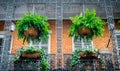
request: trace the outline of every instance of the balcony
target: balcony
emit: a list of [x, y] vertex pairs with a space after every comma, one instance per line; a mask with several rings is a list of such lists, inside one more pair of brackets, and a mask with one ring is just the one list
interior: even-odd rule
[[[51, 54], [47, 56], [47, 57], [50, 67], [49, 71], [119, 71], [120, 69], [120, 68], [117, 61], [113, 60], [112, 54], [110, 53], [103, 53], [102, 55], [101, 53], [97, 59], [80, 59], [80, 62], [73, 67], [70, 67], [70, 64], [72, 56], [71, 54], [64, 54], [63, 57], [63, 62], [62, 64], [63, 68], [56, 68], [56, 58], [55, 54]], [[14, 56], [10, 55], [10, 61], [7, 61], [9, 62], [5, 65], [8, 66], [9, 71], [45, 71], [40, 69], [42, 68], [39, 68], [39, 66], [42, 61], [40, 60], [34, 60], [34, 59], [30, 62], [26, 60], [21, 60], [15, 63], [13, 61], [13, 57]]]

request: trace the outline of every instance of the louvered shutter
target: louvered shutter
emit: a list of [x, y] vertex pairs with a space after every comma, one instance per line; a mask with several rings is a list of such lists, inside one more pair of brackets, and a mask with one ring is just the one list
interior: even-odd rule
[[120, 35], [116, 35], [117, 47], [118, 59], [119, 64], [120, 62]]
[[3, 38], [0, 38], [0, 60], [1, 62], [1, 57], [3, 45]]
[[30, 45], [35, 47], [38, 48], [43, 48], [48, 54], [49, 50], [48, 47], [49, 49], [49, 38], [47, 41], [35, 42], [33, 42], [31, 41]]
[[79, 39], [75, 41], [74, 44], [74, 49], [87, 47], [88, 46], [92, 46], [92, 40], [87, 40], [89, 41], [83, 40], [79, 40]]
[[[7, 67], [5, 68], [7, 69], [3, 68], [3, 70], [1, 71], [6, 71], [7, 70], [8, 71], [8, 68], [7, 68], [9, 65], [10, 64], [6, 64], [10, 62], [9, 60], [11, 59], [9, 57], [10, 55], [11, 42], [11, 35], [6, 35], [2, 34], [3, 35], [2, 39], [0, 36], [1, 40], [1, 46], [2, 44], [1, 53], [0, 55], [2, 55], [0, 57], [1, 61], [0, 59], [1, 62], [0, 63], [1, 67]], [[1, 33], [0, 35], [1, 36]], [[5, 64], [4, 65], [4, 63], [5, 63]]]
[[120, 35], [116, 35], [117, 43], [117, 47], [119, 58], [119, 64], [120, 62]]
[[92, 46], [92, 41], [90, 40], [87, 41], [83, 40], [84, 45], [85, 47], [90, 46]]
[[75, 49], [80, 48], [82, 48], [82, 43], [78, 38], [78, 40], [74, 42], [74, 47]]

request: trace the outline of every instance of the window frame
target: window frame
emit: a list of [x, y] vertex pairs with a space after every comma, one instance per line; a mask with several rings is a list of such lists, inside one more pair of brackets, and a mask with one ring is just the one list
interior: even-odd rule
[[[75, 46], [74, 37], [72, 37], [72, 51], [75, 51]], [[93, 40], [89, 40], [91, 41], [91, 45], [93, 48]], [[82, 41], [82, 45], [81, 45], [83, 49], [83, 43], [84, 43], [82, 38], [81, 43]]]
[[[10, 40], [11, 38], [10, 45], [10, 50], [8, 51], [11, 55], [12, 52], [12, 48], [13, 40], [13, 35], [9, 35], [11, 36]], [[4, 41], [5, 35], [5, 31], [0, 31], [0, 38], [3, 38]], [[4, 46], [4, 45], [3, 44], [3, 46]]]
[[[4, 40], [4, 36], [3, 32], [0, 32], [0, 37], [2, 40], [3, 41]], [[1, 50], [2, 52], [3, 47], [3, 43], [2, 41], [2, 45], [1, 48], [2, 46]], [[2, 54], [1, 52], [0, 56], [0, 58]]]
[[[48, 46], [48, 54], [50, 54], [50, 42], [51, 38], [50, 40], [50, 35], [49, 33], [48, 43], [49, 44], [45, 46]], [[36, 46], [36, 45], [32, 45], [32, 41], [31, 40], [29, 45], [32, 46]], [[41, 45], [39, 45], [37, 46], [41, 47]], [[41, 43], [40, 41], [39, 44]]]
[[120, 53], [119, 55], [120, 51], [120, 47], [119, 49], [118, 46], [117, 35], [119, 35], [120, 37], [120, 31], [119, 30], [115, 30], [115, 40], [117, 52], [117, 56], [118, 54], [120, 58]]
[[11, 44], [10, 42], [10, 48], [9, 52], [11, 55], [12, 51], [12, 50], [13, 38], [15, 36], [11, 35], [10, 34], [11, 38], [11, 42], [10, 40]]

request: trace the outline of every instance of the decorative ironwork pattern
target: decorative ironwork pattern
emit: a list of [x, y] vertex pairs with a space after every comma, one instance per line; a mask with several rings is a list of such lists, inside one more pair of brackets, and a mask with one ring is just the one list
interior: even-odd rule
[[49, 59], [50, 61], [49, 60], [50, 66], [50, 70], [54, 70], [56, 65], [56, 54], [53, 54], [49, 55]]
[[[50, 3], [56, 3], [56, 0], [8, 0], [10, 1], [6, 0], [0, 0], [1, 3], [12, 2], [14, 1], [14, 3], [47, 3], [45, 2]], [[84, 0], [62, 0], [64, 4], [65, 3], [83, 3]], [[92, 3], [97, 3], [101, 0], [85, 0], [86, 3], [94, 4]], [[120, 2], [119, 0], [109, 0], [112, 2]], [[106, 0], [106, 1], [107, 1], [108, 0]]]
[[[115, 29], [114, 17], [113, 13], [113, 9], [112, 5], [111, 0], [105, 1], [107, 0], [104, 0], [103, 4], [104, 4], [107, 18], [108, 26], [110, 33], [110, 37], [108, 42], [108, 46], [107, 47], [109, 46], [109, 42], [113, 43], [112, 44], [113, 54], [113, 60], [115, 61], [115, 65], [117, 66], [114, 67], [118, 68], [119, 66], [120, 65], [116, 62], [118, 62], [118, 55], [116, 54], [118, 54], [117, 50], [119, 49], [116, 49], [115, 36], [115, 34], [114, 29], [115, 31], [114, 27]], [[116, 64], [116, 63], [117, 63], [117, 64]]]
[[13, 12], [13, 4], [12, 3], [8, 3], [7, 6], [6, 11], [5, 22], [4, 29], [5, 33], [4, 36], [5, 34], [3, 45], [2, 51], [2, 55], [0, 65], [1, 63], [0, 68], [1, 70], [4, 71], [8, 71], [9, 65], [8, 61], [9, 63], [9, 54], [11, 53], [9, 53], [11, 41], [10, 42], [11, 38], [9, 32], [9, 27], [11, 23]]
[[[55, 59], [53, 58], [57, 57], [53, 54], [48, 56], [50, 57], [50, 60], [47, 60], [50, 62], [50, 68], [49, 71], [119, 71], [120, 69], [116, 69], [114, 63], [112, 61], [112, 54], [101, 54], [98, 59], [80, 59], [80, 63], [79, 63], [73, 67], [70, 67], [70, 63], [72, 58], [72, 55], [70, 54], [64, 54], [64, 67], [62, 68], [58, 68], [56, 69], [52, 67], [54, 66], [51, 66], [51, 65], [55, 65], [54, 64]], [[22, 71], [20, 70], [25, 71], [43, 71], [45, 70], [40, 70], [39, 65], [41, 62], [41, 60], [33, 60], [31, 64], [27, 63], [29, 62], [22, 60], [24, 61], [20, 61], [16, 63], [14, 63], [12, 59], [13, 59], [13, 56], [11, 56], [10, 61], [11, 61], [9, 65], [10, 65], [10, 66], [9, 70], [11, 71], [15, 70], [16, 71]]]
[[[23, 15], [23, 14], [28, 11], [25, 11], [29, 8], [38, 10], [40, 13], [40, 14], [45, 15], [49, 17], [49, 19], [56, 19], [55, 13], [56, 9], [55, 10], [56, 6], [57, 0], [8, 0], [10, 1], [4, 0], [0, 0], [0, 6], [1, 4], [3, 8], [6, 4], [8, 6], [9, 4], [7, 3], [12, 3], [14, 6], [15, 11], [14, 9], [14, 15], [13, 19], [16, 20], [20, 19]], [[66, 0], [61, 0], [64, 8], [62, 9], [64, 9], [63, 12], [63, 19], [69, 19], [69, 17], [75, 15], [79, 13], [79, 11], [83, 10], [82, 9], [81, 7], [83, 6], [81, 6], [84, 2], [87, 7], [88, 7], [92, 6], [90, 7], [94, 6], [94, 8], [98, 8], [99, 10], [97, 11], [97, 15], [101, 17], [101, 18], [105, 18], [106, 20], [106, 16], [104, 12], [103, 10], [102, 12], [101, 8], [100, 10], [98, 6], [95, 6], [101, 4], [101, 7], [105, 7], [104, 1], [104, 0]], [[111, 7], [115, 7], [116, 10], [114, 14], [119, 14], [120, 14], [119, 11], [120, 13], [119, 9], [116, 9], [116, 5], [120, 6], [118, 5], [120, 5], [120, 1], [116, 0], [105, 0], [106, 1], [106, 2], [110, 2], [111, 3]], [[4, 14], [1, 14], [1, 20], [2, 20], [6, 19], [4, 18]], [[116, 19], [120, 18], [116, 15], [115, 16], [114, 18], [118, 18]], [[17, 6], [22, 6], [20, 7]], [[119, 8], [118, 6], [117, 8]]]
[[[109, 58], [107, 57], [100, 57], [103, 59], [105, 60], [103, 61], [108, 63], [105, 63], [105, 68], [103, 63], [103, 70], [105, 70], [106, 71], [109, 67], [112, 71], [113, 68], [114, 70], [119, 69], [120, 62], [119, 64], [118, 61], [117, 57], [118, 53], [115, 45], [114, 30], [114, 18], [115, 18], [113, 14], [113, 7], [115, 3], [120, 3], [120, 0], [0, 0], [0, 6], [1, 4], [4, 8], [6, 12], [5, 13], [5, 27], [4, 31], [6, 31], [4, 41], [4, 46], [2, 50], [2, 60], [0, 64], [0, 69], [3, 71], [8, 71], [10, 63], [9, 65], [9, 55], [10, 55], [8, 51], [9, 51], [10, 40], [10, 36], [8, 32], [9, 32], [9, 27], [11, 23], [12, 19], [13, 20], [15, 20], [15, 18], [13, 19], [13, 15], [14, 11], [15, 7], [17, 8], [17, 6], [25, 5], [28, 7], [25, 9], [31, 8], [29, 9], [33, 9], [33, 5], [38, 4], [35, 7], [37, 12], [39, 13], [39, 9], [48, 8], [43, 10], [45, 11], [42, 12], [48, 11], [46, 12], [50, 12], [46, 14], [46, 13], [44, 14], [50, 18], [52, 15], [54, 20], [55, 19], [56, 19], [56, 23], [57, 37], [57, 55], [51, 55], [49, 60], [50, 60], [51, 69], [60, 68], [64, 68], [69, 70], [69, 71], [71, 70], [68, 64], [69, 64], [71, 57], [72, 59], [71, 55], [63, 55], [62, 50], [62, 37], [63, 21], [63, 13], [69, 13], [66, 11], [67, 9], [63, 12], [63, 7], [67, 7], [67, 5], [69, 6], [68, 9], [69, 10], [73, 10], [71, 14], [75, 14], [74, 11], [75, 10], [78, 12], [80, 10], [76, 10], [76, 9], [80, 7], [79, 3], [80, 4], [82, 4], [84, 3], [89, 5], [92, 4], [98, 5], [99, 3], [101, 7], [105, 10], [108, 23], [109, 30], [111, 35], [110, 39], [112, 39], [111, 42], [113, 46], [111, 47], [115, 48], [113, 50], [113, 54], [111, 56], [114, 56]], [[88, 69], [89, 67], [91, 71], [92, 70], [96, 70], [96, 68], [92, 67], [91, 69], [88, 64]], [[14, 15], [16, 17], [18, 15], [21, 17], [23, 14], [24, 13], [19, 13], [21, 14]], [[98, 61], [96, 62], [95, 60], [95, 64], [97, 63], [99, 67], [101, 65]], [[30, 5], [30, 8], [28, 4], [33, 4], [32, 6]], [[105, 59], [103, 58], [107, 58], [109, 59]], [[98, 70], [100, 69], [102, 68], [98, 68]], [[41, 4], [44, 4], [42, 5], [38, 5]], [[76, 5], [76, 6], [74, 5], [75, 3]], [[19, 18], [19, 17], [16, 18], [20, 19]], [[113, 62], [113, 63], [110, 62], [114, 61]], [[38, 7], [41, 6], [43, 7]], [[73, 7], [75, 6], [76, 8]], [[69, 9], [70, 8], [71, 6], [71, 9]], [[79, 64], [78, 66], [80, 66]]]
[[25, 70], [24, 71], [26, 70], [29, 71], [27, 70], [31, 71], [29, 70], [34, 71], [40, 70], [40, 65], [42, 61], [40, 60], [35, 60], [37, 59], [31, 61], [27, 60], [24, 60], [18, 61], [14, 63], [14, 70], [17, 71], [21, 71]]
[[62, 36], [63, 22], [63, 14], [62, 16], [63, 12], [62, 0], [57, 0], [56, 8], [57, 6], [56, 11], [56, 31], [57, 35], [56, 33], [57, 37], [57, 66], [56, 64], [57, 68], [62, 68], [62, 64], [63, 60], [62, 62], [63, 57], [62, 48]]

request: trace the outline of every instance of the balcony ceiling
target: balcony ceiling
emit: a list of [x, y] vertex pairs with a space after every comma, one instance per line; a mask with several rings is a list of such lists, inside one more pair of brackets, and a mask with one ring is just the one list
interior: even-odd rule
[[[21, 18], [22, 16], [23, 18], [24, 13], [30, 12], [34, 12], [33, 11], [39, 14], [46, 16], [48, 16], [49, 19], [56, 19], [56, 3], [46, 3], [48, 4], [44, 3], [38, 3], [34, 4], [30, 3], [32, 4], [14, 4], [13, 20], [17, 20]], [[69, 19], [69, 17], [79, 14], [80, 12], [84, 12], [83, 9], [83, 3], [63, 3], [62, 8], [63, 6], [63, 19]], [[86, 8], [89, 8], [91, 11], [91, 9], [95, 9], [97, 13], [97, 16], [102, 17], [100, 18], [106, 19], [106, 14], [104, 6], [103, 7], [98, 4], [94, 4], [86, 3], [88, 4], [84, 4], [85, 9]], [[120, 2], [116, 3], [113, 2], [112, 4], [113, 10], [113, 14], [115, 19], [120, 19]], [[5, 20], [6, 9], [5, 5], [1, 4], [0, 5], [0, 20]]]

